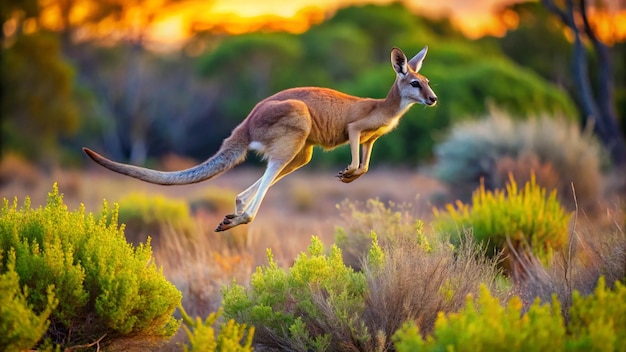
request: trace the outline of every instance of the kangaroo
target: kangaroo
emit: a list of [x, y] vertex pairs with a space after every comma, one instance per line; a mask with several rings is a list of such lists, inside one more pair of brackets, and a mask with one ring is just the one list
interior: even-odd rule
[[[254, 219], [269, 188], [280, 179], [308, 163], [311, 159], [314, 146], [318, 145], [328, 150], [349, 142], [352, 162], [335, 176], [344, 183], [352, 182], [367, 172], [373, 145], [378, 138], [394, 129], [403, 115], [416, 103], [433, 106], [437, 103], [437, 97], [429, 85], [429, 79], [418, 73], [429, 48], [425, 47], [409, 61], [403, 52], [397, 48], [391, 49], [391, 64], [396, 74], [396, 78], [385, 99], [360, 98], [327, 88], [311, 87], [293, 88], [281, 91], [259, 102], [248, 115], [223, 142], [216, 154], [201, 164], [182, 171], [165, 172], [114, 162], [87, 148], [83, 148], [84, 152], [97, 163], [113, 171], [152, 183], [164, 185], [179, 185], [196, 183], [210, 179], [227, 171], [244, 161], [249, 149], [256, 151], [267, 160], [267, 167], [262, 177], [235, 198], [235, 213], [227, 215], [217, 227], [216, 232], [227, 230], [239, 225], [249, 223]], [[358, 153], [361, 144], [362, 154]]]

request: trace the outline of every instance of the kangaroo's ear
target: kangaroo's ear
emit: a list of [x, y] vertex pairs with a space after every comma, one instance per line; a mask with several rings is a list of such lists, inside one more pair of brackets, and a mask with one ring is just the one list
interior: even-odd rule
[[426, 55], [428, 50], [428, 46], [426, 46], [409, 61], [409, 65], [413, 71], [417, 72], [421, 69], [423, 61]]
[[403, 52], [398, 48], [394, 47], [391, 52], [391, 60], [392, 66], [397, 74], [404, 75], [408, 74], [407, 58]]

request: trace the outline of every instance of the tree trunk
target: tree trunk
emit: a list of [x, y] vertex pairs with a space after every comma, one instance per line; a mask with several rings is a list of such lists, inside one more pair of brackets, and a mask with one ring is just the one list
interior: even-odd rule
[[573, 81], [577, 90], [580, 105], [586, 124], [592, 124], [594, 131], [610, 154], [612, 163], [617, 167], [626, 167], [626, 142], [618, 125], [617, 114], [615, 110], [613, 73], [610, 49], [597, 38], [588, 21], [586, 8], [587, 4], [585, 0], [578, 0], [578, 13], [583, 20], [585, 34], [592, 44], [598, 59], [598, 75], [597, 96], [594, 96], [592, 86], [589, 77], [586, 49], [582, 41], [581, 32], [575, 20], [576, 9], [572, 0], [565, 0], [565, 8], [558, 7], [553, 0], [541, 0], [545, 7], [560, 19], [574, 34], [573, 60]]
[[609, 47], [598, 39], [590, 25], [587, 14], [586, 1], [580, 0], [579, 8], [584, 25], [585, 32], [592, 44], [598, 60], [598, 79], [597, 88], [598, 92], [597, 96], [598, 114], [596, 119], [597, 133], [611, 154], [611, 158], [614, 164], [621, 166], [626, 166], [626, 143], [619, 127], [617, 113], [615, 107], [614, 89], [613, 62]]

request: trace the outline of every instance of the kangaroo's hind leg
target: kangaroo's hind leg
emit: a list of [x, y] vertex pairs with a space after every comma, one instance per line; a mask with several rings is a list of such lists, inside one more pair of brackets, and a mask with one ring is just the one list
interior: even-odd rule
[[[310, 162], [313, 152], [313, 145], [307, 145], [292, 159], [290, 163], [285, 166], [274, 180], [271, 185], [272, 186], [285, 176]], [[227, 215], [227, 218], [233, 218], [242, 213], [246, 210], [256, 195], [258, 191], [261, 180], [260, 178], [251, 186], [236, 196], [236, 210], [235, 214]]]
[[216, 229], [217, 232], [227, 230], [238, 225], [248, 223], [254, 218], [262, 200], [273, 181], [284, 167], [286, 163], [273, 160], [269, 160], [266, 171], [258, 181], [258, 189], [251, 201], [250, 206], [240, 214], [231, 214], [226, 216]]
[[[223, 231], [238, 225], [248, 223], [256, 216], [262, 201], [270, 187], [281, 178], [310, 161], [312, 153], [312, 146], [306, 145], [306, 140], [311, 128], [311, 121], [304, 103], [297, 101], [272, 102], [272, 108], [285, 111], [285, 115], [270, 117], [260, 117], [259, 127], [264, 127], [265, 133], [251, 138], [262, 145], [268, 158], [267, 167], [262, 177], [247, 189], [237, 196], [236, 203], [236, 212], [225, 216], [224, 220], [218, 226], [216, 231]], [[271, 130], [266, 129], [269, 124]]]

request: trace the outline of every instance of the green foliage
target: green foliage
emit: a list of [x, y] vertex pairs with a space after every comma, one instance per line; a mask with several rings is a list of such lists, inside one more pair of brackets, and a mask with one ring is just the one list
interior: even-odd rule
[[569, 311], [569, 319], [566, 331], [573, 337], [568, 341], [567, 349], [577, 351], [626, 351], [626, 347], [623, 342], [626, 341], [626, 285], [617, 281], [612, 291], [606, 287], [604, 278], [601, 277], [593, 294], [585, 297], [577, 292], [573, 293], [572, 306]]
[[[352, 54], [359, 56], [365, 55], [374, 58], [374, 62], [388, 64], [390, 49], [394, 46], [406, 47], [410, 45], [422, 46], [435, 40], [435, 36], [431, 28], [433, 24], [422, 18], [414, 15], [400, 2], [384, 5], [374, 5], [370, 4], [359, 6], [348, 7], [341, 9], [327, 22], [318, 27], [331, 26], [337, 24], [348, 25], [356, 29], [369, 39], [371, 43], [368, 52]], [[419, 33], [419, 36], [411, 36], [406, 33]]]
[[74, 95], [73, 78], [73, 68], [62, 58], [57, 37], [48, 33], [36, 33], [19, 37], [7, 48], [2, 48], [1, 78], [3, 87], [11, 87], [11, 89], [3, 89], [1, 102], [2, 112], [2, 135], [3, 147], [20, 153], [31, 159], [41, 158], [44, 152], [56, 149], [60, 136], [68, 135], [76, 131], [79, 121], [77, 100]]
[[284, 33], [270, 33], [266, 34], [252, 33], [229, 37], [222, 41], [215, 50], [199, 59], [199, 70], [202, 75], [218, 80], [227, 94], [220, 100], [219, 112], [226, 115], [233, 125], [239, 123], [251, 110], [257, 102], [275, 92], [291, 86], [285, 84], [300, 76], [291, 62], [297, 62], [302, 52], [301, 43], [294, 36]]
[[16, 254], [12, 249], [8, 254], [8, 259], [6, 262], [0, 252], [0, 348], [4, 351], [21, 351], [31, 349], [41, 340], [48, 329], [50, 324], [48, 318], [58, 304], [53, 292], [54, 286], [49, 286], [46, 295], [46, 303], [43, 309], [40, 313], [34, 312], [28, 301], [28, 287], [21, 288], [18, 274], [15, 270]]
[[518, 181], [529, 180], [531, 172], [536, 175], [538, 184], [550, 190], [556, 189], [562, 202], [573, 207], [572, 182], [576, 192], [576, 198], [580, 206], [595, 203], [600, 195], [601, 174], [600, 170], [601, 158], [600, 146], [594, 138], [587, 133], [582, 133], [579, 127], [562, 119], [549, 118], [545, 116], [523, 120], [515, 120], [508, 114], [493, 109], [486, 119], [475, 121], [468, 121], [455, 125], [446, 139], [436, 147], [437, 162], [435, 172], [438, 178], [449, 185], [454, 196], [464, 201], [468, 199], [473, 191], [479, 187], [482, 178], [487, 189], [503, 188], [511, 172]]
[[191, 351], [205, 352], [214, 351], [252, 351], [252, 341], [254, 334], [254, 327], [247, 329], [246, 324], [239, 324], [231, 319], [226, 323], [221, 325], [218, 332], [214, 327], [222, 312], [221, 310], [216, 313], [212, 313], [203, 321], [199, 316], [194, 320], [187, 314], [181, 306], [180, 309], [184, 323], [183, 327], [189, 340], [189, 345], [185, 345], [183, 351]]
[[[171, 315], [181, 301], [181, 293], [166, 280], [154, 263], [149, 243], [135, 247], [127, 243], [123, 232], [117, 225], [117, 210], [110, 211], [105, 203], [103, 212], [99, 219], [90, 214], [85, 214], [85, 207], [69, 212], [55, 185], [48, 197], [47, 206], [32, 210], [28, 198], [19, 209], [16, 199], [11, 206], [6, 198], [0, 214], [0, 247], [4, 269], [14, 266], [19, 278], [19, 285], [28, 289], [27, 302], [35, 313], [45, 312], [50, 307], [51, 293], [59, 304], [50, 314], [51, 330], [47, 335], [52, 343], [67, 347], [79, 344], [91, 343], [104, 336], [103, 345], [131, 336], [140, 339], [160, 339], [172, 336], [180, 324]], [[10, 253], [14, 253], [15, 263], [9, 265], [13, 257]]]
[[503, 16], [519, 15], [519, 25], [507, 31], [506, 35], [498, 40], [503, 52], [510, 58], [522, 66], [531, 68], [540, 75], [553, 82], [557, 82], [571, 90], [572, 83], [570, 70], [571, 42], [567, 37], [562, 25], [557, 21], [545, 6], [538, 2], [526, 2], [513, 4], [502, 10]]
[[398, 351], [492, 351], [496, 350], [519, 351], [625, 351], [626, 347], [623, 343], [626, 332], [626, 295], [626, 287], [618, 282], [613, 290], [607, 289], [601, 279], [594, 293], [587, 297], [582, 297], [576, 293], [568, 315], [569, 320], [564, 322], [559, 301], [553, 298], [552, 306], [535, 301], [527, 311], [523, 312], [521, 301], [516, 297], [511, 298], [505, 308], [484, 286], [477, 300], [468, 295], [466, 307], [458, 313], [439, 314], [433, 335], [422, 338], [416, 325], [412, 321], [406, 324], [393, 336]]
[[119, 222], [126, 224], [125, 231], [128, 240], [137, 244], [144, 241], [150, 236], [157, 240], [161, 237], [166, 230], [170, 229], [176, 233], [190, 238], [194, 233], [194, 221], [190, 214], [189, 205], [183, 200], [174, 199], [161, 195], [150, 195], [136, 192], [128, 194], [119, 201]]
[[478, 299], [475, 302], [472, 296], [468, 296], [466, 306], [459, 312], [446, 315], [442, 313], [438, 317], [433, 334], [423, 340], [414, 324], [410, 322], [403, 326], [394, 337], [398, 351], [436, 351], [440, 350], [455, 351], [490, 351], [499, 350], [522, 351], [536, 351], [557, 350], [562, 347], [565, 339], [565, 330], [558, 300], [554, 300], [552, 307], [548, 305], [540, 305], [538, 301], [534, 303], [526, 313], [522, 315], [522, 303], [517, 297], [513, 297], [504, 308], [496, 298], [492, 297], [488, 289], [483, 286]]
[[568, 238], [568, 223], [571, 215], [565, 211], [557, 200], [555, 190], [547, 195], [546, 190], [536, 184], [534, 177], [520, 190], [512, 176], [505, 190], [487, 191], [483, 185], [473, 195], [471, 204], [467, 204], [457, 201], [456, 206], [448, 204], [444, 212], [440, 212], [435, 208], [436, 224], [443, 232], [453, 235], [459, 232], [459, 229], [468, 229], [478, 241], [492, 247], [488, 253], [492, 254], [497, 251], [508, 247], [507, 243], [510, 239], [511, 244], [515, 250], [522, 250], [528, 246], [534, 254], [541, 258], [549, 258], [553, 250], [559, 250]]
[[319, 333], [320, 329], [315, 328], [323, 317], [323, 313], [315, 302], [321, 299], [337, 313], [336, 323], [349, 326], [356, 331], [361, 329], [355, 321], [355, 316], [363, 306], [363, 297], [366, 288], [364, 274], [355, 272], [343, 264], [339, 248], [333, 245], [330, 255], [324, 255], [322, 242], [314, 236], [307, 252], [299, 255], [290, 269], [286, 272], [277, 265], [268, 249], [269, 265], [258, 268], [252, 277], [250, 292], [236, 283], [224, 288], [223, 292], [224, 300], [223, 304], [225, 316], [238, 322], [256, 326], [255, 341], [260, 343], [275, 344], [303, 350], [322, 350], [329, 346], [330, 336], [328, 332]]

